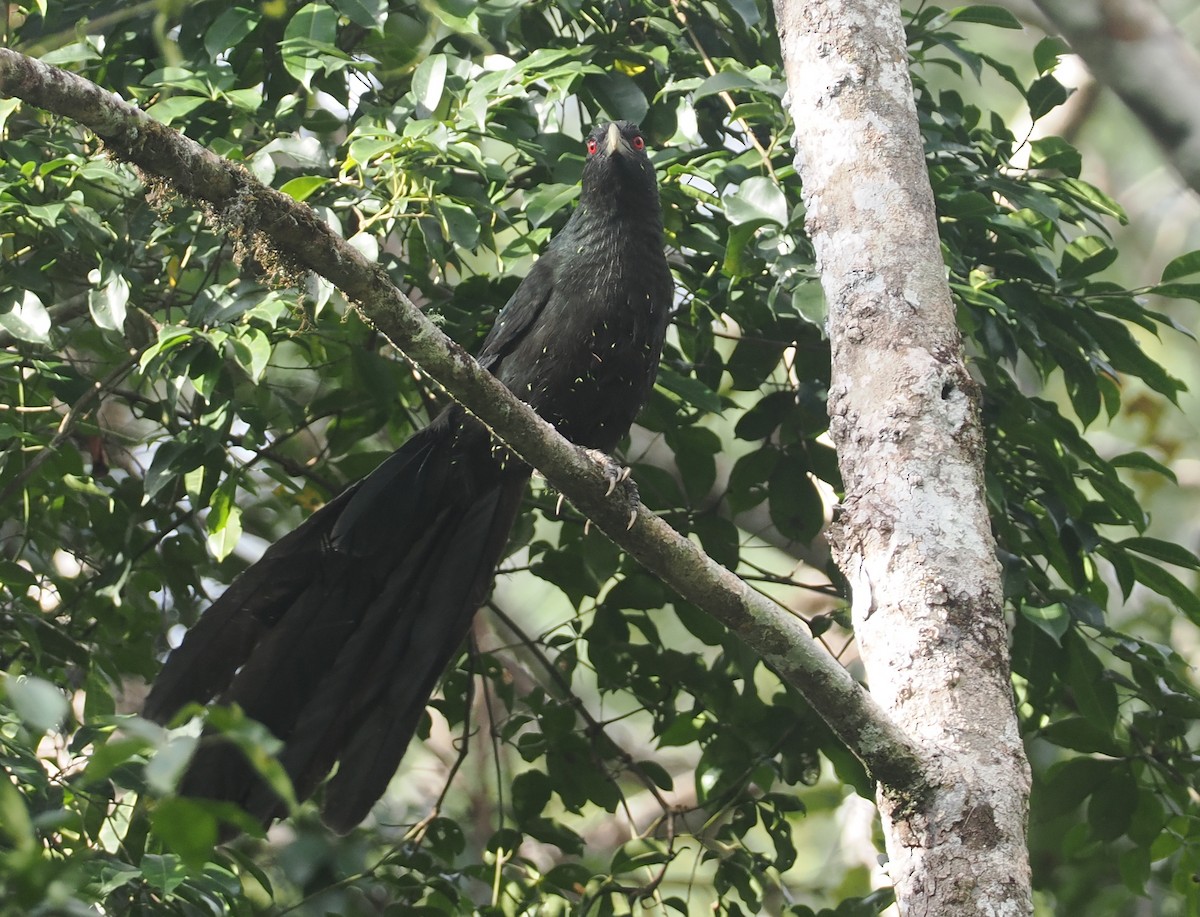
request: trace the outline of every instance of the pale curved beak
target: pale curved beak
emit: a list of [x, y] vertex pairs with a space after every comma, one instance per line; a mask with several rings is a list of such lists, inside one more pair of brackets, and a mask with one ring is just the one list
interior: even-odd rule
[[626, 155], [634, 152], [630, 145], [621, 134], [618, 126], [614, 123], [610, 123], [608, 129], [605, 139], [605, 152], [609, 155]]

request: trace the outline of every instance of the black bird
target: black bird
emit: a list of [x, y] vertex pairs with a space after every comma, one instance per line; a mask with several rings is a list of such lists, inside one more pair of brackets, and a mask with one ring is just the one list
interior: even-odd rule
[[[325, 790], [322, 818], [335, 830], [347, 832], [364, 818], [392, 778], [438, 679], [461, 645], [477, 607], [488, 594], [531, 472], [458, 405], [453, 405], [402, 445], [370, 475], [347, 489], [266, 551], [202, 616], [167, 660], [145, 703], [144, 716], [165, 723], [188, 702], [237, 704], [284, 742], [280, 757], [300, 800], [310, 796], [336, 763], [338, 769]], [[663, 225], [655, 175], [638, 126], [622, 121], [598, 126], [589, 134], [579, 205], [505, 306], [478, 354], [478, 361], [577, 445], [610, 452], [624, 436], [654, 383], [672, 297], [672, 281], [663, 251]], [[286, 813], [284, 805], [233, 744], [207, 736], [181, 782], [182, 794], [235, 802], [265, 825]]]

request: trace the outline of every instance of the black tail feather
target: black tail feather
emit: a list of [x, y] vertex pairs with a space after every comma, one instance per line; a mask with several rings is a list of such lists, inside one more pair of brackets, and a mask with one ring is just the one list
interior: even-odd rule
[[444, 609], [447, 616], [412, 615], [410, 625], [403, 634], [395, 631], [381, 658], [397, 661], [390, 680], [358, 687], [356, 710], [361, 714], [356, 717], [337, 772], [326, 789], [323, 817], [332, 828], [348, 831], [363, 818], [387, 786], [419, 722], [428, 697], [469, 628], [475, 608], [484, 600], [492, 579], [495, 561], [503, 550], [524, 493], [525, 480], [507, 483], [476, 503], [454, 533], [452, 543], [437, 556], [437, 567], [428, 571], [420, 587], [420, 604], [429, 609]]
[[206, 703], [222, 690], [258, 644], [309, 585], [339, 512], [353, 496], [352, 487], [266, 550], [262, 558], [235, 581], [189, 631], [183, 644], [173, 651], [145, 702], [143, 716], [164, 724], [184, 705], [191, 702]]
[[[322, 818], [336, 830], [349, 831], [381, 796], [406, 749], [437, 680], [463, 640], [475, 610], [486, 595], [524, 492], [529, 470], [494, 456], [486, 430], [453, 410], [407, 442], [363, 482], [339, 496], [271, 548], [224, 593], [170, 657], [145, 704], [145, 716], [164, 722], [191, 701], [236, 703], [285, 743], [280, 757], [299, 799], [308, 798], [337, 763], [326, 797]], [[184, 794], [235, 802], [265, 824], [284, 813], [282, 802], [234, 744], [209, 735], [200, 747], [179, 788]]]

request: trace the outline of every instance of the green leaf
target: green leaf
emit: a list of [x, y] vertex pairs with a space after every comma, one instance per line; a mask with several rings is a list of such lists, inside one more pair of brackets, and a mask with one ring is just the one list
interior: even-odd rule
[[1097, 236], [1081, 236], [1070, 243], [1064, 251], [1060, 272], [1064, 278], [1077, 279], [1097, 273], [1108, 267], [1116, 261], [1118, 254], [1117, 250], [1109, 246], [1105, 240]]
[[35, 586], [37, 582], [37, 578], [30, 570], [13, 561], [0, 559], [0, 584], [7, 585], [13, 594], [23, 593]]
[[367, 29], [381, 28], [386, 18], [384, 14], [387, 8], [386, 0], [333, 0], [333, 4], [340, 12], [357, 25]]
[[[276, 756], [282, 745], [281, 741], [262, 724], [249, 718], [237, 705], [231, 707], [217, 706], [208, 709], [207, 724], [235, 743], [254, 769], [266, 782], [274, 793], [283, 801], [289, 812], [296, 810], [297, 802], [290, 778]], [[221, 818], [228, 819], [228, 815], [222, 811]], [[242, 820], [253, 823], [253, 819], [246, 818]], [[229, 806], [236, 811], [237, 806]]]
[[700, 538], [701, 545], [713, 560], [731, 570], [736, 570], [740, 556], [740, 531], [731, 521], [712, 514], [705, 513], [694, 517], [692, 527], [693, 533]]
[[167, 485], [173, 485], [179, 475], [187, 473], [200, 466], [204, 459], [203, 447], [193, 442], [176, 441], [162, 442], [156, 449], [143, 483], [143, 491], [146, 500], [154, 499]]
[[999, 28], [1020, 30], [1024, 27], [1019, 20], [1008, 10], [998, 6], [978, 5], [954, 8], [949, 13], [949, 17], [952, 21], [959, 22], [983, 23]]
[[655, 760], [642, 760], [637, 762], [635, 766], [637, 772], [647, 777], [659, 788], [671, 792], [674, 788], [674, 781], [669, 771]]
[[1162, 476], [1173, 483], [1178, 483], [1177, 477], [1171, 469], [1142, 452], [1129, 452], [1114, 457], [1108, 462], [1114, 467], [1125, 467], [1154, 473]]
[[676, 600], [674, 604], [674, 609], [676, 616], [687, 631], [707, 646], [721, 646], [727, 633], [723, 625], [712, 616], [687, 602]]
[[706, 428], [693, 426], [678, 428], [667, 433], [666, 441], [675, 453], [676, 463], [686, 492], [693, 501], [702, 502], [709, 494], [716, 480], [716, 465], [715, 456], [722, 450], [719, 436]]
[[1087, 753], [1099, 753], [1116, 757], [1122, 755], [1122, 749], [1107, 730], [1098, 729], [1088, 719], [1081, 717], [1069, 717], [1039, 729], [1039, 735], [1046, 740], [1061, 747]]
[[660, 387], [674, 394], [688, 403], [706, 412], [719, 414], [723, 410], [724, 404], [721, 398], [701, 381], [692, 376], [686, 376], [667, 366], [662, 366], [656, 382]]
[[150, 886], [167, 895], [171, 894], [187, 879], [187, 871], [178, 856], [172, 855], [166, 855], [146, 854], [142, 859], [140, 864], [143, 877]]
[[1056, 68], [1061, 57], [1072, 52], [1070, 48], [1062, 39], [1055, 36], [1047, 36], [1039, 41], [1033, 53], [1034, 62], [1039, 74], [1047, 74]]
[[649, 103], [639, 86], [631, 77], [616, 71], [608, 71], [589, 77], [588, 83], [605, 112], [614, 119], [624, 119], [641, 123], [649, 109]]
[[99, 874], [96, 886], [96, 893], [102, 898], [106, 898], [116, 890], [141, 880], [142, 874], [140, 869], [129, 864], [116, 861], [108, 861], [100, 865]]
[[1055, 642], [1061, 644], [1062, 638], [1070, 628], [1071, 622], [1071, 617], [1062, 605], [1057, 603], [1037, 608], [1027, 604], [1021, 604], [1020, 611], [1023, 616], [1053, 638]]
[[1127, 217], [1122, 207], [1112, 198], [1093, 185], [1079, 179], [1065, 178], [1059, 182], [1061, 188], [1068, 193], [1070, 197], [1084, 203], [1101, 214], [1111, 216], [1123, 223], [1127, 223]]
[[1027, 95], [1027, 100], [1032, 120], [1036, 122], [1043, 117], [1050, 111], [1067, 100], [1069, 94], [1064, 86], [1052, 75], [1047, 74], [1040, 77], [1030, 85]]
[[768, 495], [767, 482], [771, 479], [776, 468], [781, 462], [779, 451], [771, 447], [764, 447], [742, 456], [736, 461], [730, 474], [727, 496], [731, 509], [735, 512], [741, 512], [762, 502]]
[[234, 353], [238, 363], [245, 369], [251, 380], [256, 383], [260, 381], [269, 361], [272, 351], [271, 342], [265, 333], [253, 327], [246, 329], [240, 336], [233, 341]]
[[1044, 783], [1035, 784], [1033, 800], [1034, 814], [1042, 821], [1063, 816], [1072, 812], [1090, 795], [1110, 777], [1121, 764], [1110, 760], [1082, 757], [1076, 757], [1053, 767]]
[[0, 834], [6, 837], [17, 851], [34, 851], [39, 845], [37, 835], [24, 797], [14, 784], [7, 769], [0, 767]]
[[333, 8], [323, 2], [310, 2], [299, 8], [287, 24], [284, 34], [285, 39], [301, 39], [320, 44], [333, 44], [336, 39], [337, 15]]
[[1150, 288], [1149, 292], [1165, 298], [1187, 299], [1200, 302], [1200, 283], [1183, 283], [1174, 282], [1156, 285]]
[[1172, 282], [1188, 276], [1200, 274], [1200, 249], [1186, 253], [1175, 258], [1167, 264], [1162, 273], [1161, 278], [1162, 283]]
[[544, 224], [548, 218], [569, 206], [579, 196], [579, 188], [578, 184], [556, 183], [547, 183], [530, 192], [525, 198], [524, 213], [531, 226], [535, 228]]
[[713, 75], [700, 82], [692, 94], [693, 102], [718, 93], [738, 89], [748, 89], [756, 87], [756, 82], [743, 73], [732, 71], [725, 71]]
[[151, 814], [151, 823], [154, 833], [191, 869], [200, 871], [211, 856], [218, 838], [218, 823], [207, 804], [184, 797], [174, 797], [158, 801]]
[[1093, 791], [1088, 808], [1088, 820], [1096, 837], [1105, 841], [1113, 841], [1122, 835], [1129, 828], [1138, 800], [1139, 793], [1137, 783], [1127, 769], [1121, 769], [1113, 774]]
[[824, 506], [818, 491], [806, 472], [793, 461], [782, 461], [772, 473], [769, 482], [770, 515], [773, 523], [786, 538], [803, 542], [813, 539], [824, 524]]
[[769, 221], [763, 220], [757, 220], [731, 227], [727, 240], [725, 257], [722, 266], [723, 272], [732, 279], [753, 274], [757, 266], [753, 259], [749, 257], [747, 249], [757, 230]]
[[7, 98], [5, 99], [0, 99], [0, 133], [4, 130], [5, 126], [10, 115], [21, 106], [21, 100], [17, 98]]
[[262, 93], [257, 87], [237, 90], [222, 91], [219, 96], [244, 112], [251, 113], [257, 112], [263, 101]]
[[281, 47], [282, 60], [286, 70], [307, 89], [311, 87], [312, 77], [325, 68], [336, 39], [337, 13], [327, 4], [320, 2], [303, 5], [289, 21], [284, 31], [284, 41]]
[[145, 110], [148, 116], [166, 125], [170, 125], [175, 121], [185, 117], [210, 100], [208, 98], [191, 95], [177, 95], [168, 97], [150, 106]]
[[1137, 558], [1132, 558], [1134, 569], [1139, 582], [1170, 601], [1194, 623], [1200, 624], [1200, 599], [1194, 590], [1185, 585], [1175, 576], [1156, 564]]
[[1125, 886], [1135, 895], [1142, 896], [1146, 894], [1145, 886], [1151, 875], [1151, 860], [1149, 848], [1136, 847], [1121, 851], [1118, 862], [1120, 875]]
[[69, 709], [68, 701], [61, 691], [48, 681], [34, 676], [16, 676], [8, 675], [2, 683], [8, 699], [20, 719], [36, 733], [41, 734], [59, 728], [66, 717]]
[[0, 325], [16, 338], [34, 343], [44, 344], [49, 342], [49, 333], [51, 326], [51, 320], [48, 312], [38, 296], [30, 291], [0, 290]]
[[[238, 868], [252, 877], [265, 891], [269, 897], [274, 897], [274, 891], [271, 879], [267, 872], [256, 863], [251, 857], [234, 846], [230, 845], [223, 848], [224, 853], [237, 863]], [[240, 897], [244, 897], [245, 893], [240, 890]]]
[[163, 325], [158, 332], [158, 339], [155, 344], [145, 350], [138, 361], [141, 369], [146, 369], [156, 357], [176, 348], [184, 346], [191, 341], [196, 333], [193, 328], [168, 325]]
[[1122, 482], [1117, 479], [1115, 474], [1105, 474], [1088, 469], [1083, 476], [1094, 488], [1102, 500], [1125, 521], [1141, 529], [1145, 524], [1145, 511], [1134, 492]]
[[531, 770], [518, 774], [511, 786], [513, 811], [520, 820], [540, 816], [550, 801], [553, 791], [550, 781], [543, 772]]
[[1173, 564], [1193, 569], [1200, 569], [1200, 559], [1191, 551], [1178, 544], [1148, 537], [1135, 537], [1116, 542], [1115, 547], [1139, 553]]
[[242, 511], [239, 506], [230, 504], [223, 518], [217, 524], [208, 526], [207, 545], [213, 557], [218, 561], [223, 560], [233, 552], [237, 545], [242, 533], [241, 519]]
[[444, 222], [448, 240], [457, 247], [464, 250], [472, 250], [478, 245], [481, 228], [479, 218], [472, 209], [459, 203], [444, 200], [437, 206]]
[[656, 838], [635, 838], [622, 845], [613, 856], [610, 867], [610, 874], [615, 876], [629, 873], [642, 868], [663, 863], [669, 859], [670, 855], [664, 842]]
[[419, 106], [429, 114], [437, 111], [443, 96], [448, 68], [448, 60], [444, 54], [433, 54], [422, 61], [413, 74], [412, 93]]
[[[107, 278], [103, 288], [89, 290], [88, 295], [89, 309], [94, 320], [98, 326], [106, 330], [122, 332], [124, 328], [127, 304], [130, 294], [130, 285], [119, 273]], [[89, 275], [89, 282], [100, 283], [102, 274], [99, 270], [93, 270]]]
[[304, 201], [320, 188], [329, 183], [330, 179], [324, 176], [302, 176], [290, 180], [280, 187], [280, 191], [298, 201]]
[[196, 736], [183, 735], [170, 737], [155, 753], [146, 766], [145, 771], [147, 783], [153, 791], [161, 795], [165, 795], [174, 791], [187, 765], [193, 756], [199, 741]]
[[1148, 850], [1165, 826], [1166, 818], [1165, 808], [1159, 796], [1151, 792], [1139, 791], [1138, 802], [1128, 830], [1129, 837], [1138, 845]]
[[782, 190], [775, 181], [766, 176], [754, 176], [744, 181], [733, 191], [723, 196], [722, 201], [727, 218], [734, 225], [755, 221], [775, 223], [782, 226], [788, 223], [788, 208], [786, 198]]
[[214, 58], [228, 50], [234, 48], [256, 28], [260, 19], [259, 13], [255, 10], [242, 7], [234, 7], [224, 11], [207, 29], [204, 34], [204, 46], [209, 55]]
[[1116, 723], [1118, 704], [1117, 692], [1113, 684], [1105, 678], [1105, 668], [1077, 632], [1071, 632], [1064, 642], [1068, 657], [1067, 678], [1076, 707], [1089, 723], [1102, 732], [1110, 734]]

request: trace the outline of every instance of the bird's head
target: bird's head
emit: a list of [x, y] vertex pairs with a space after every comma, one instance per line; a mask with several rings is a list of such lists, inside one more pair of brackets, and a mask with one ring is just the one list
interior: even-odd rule
[[583, 199], [620, 199], [630, 195], [643, 200], [652, 199], [656, 208], [658, 199], [654, 169], [648, 157], [645, 139], [638, 125], [628, 121], [617, 121], [597, 124], [586, 139], [587, 160], [583, 172]]

